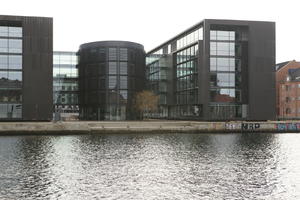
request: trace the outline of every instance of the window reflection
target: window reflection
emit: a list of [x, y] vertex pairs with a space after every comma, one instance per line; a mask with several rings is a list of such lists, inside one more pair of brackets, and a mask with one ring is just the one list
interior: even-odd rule
[[120, 89], [127, 89], [128, 84], [127, 80], [127, 76], [120, 76]]
[[109, 57], [108, 57], [110, 61], [114, 61], [117, 60], [117, 49], [115, 48], [109, 48]]
[[12, 81], [22, 81], [22, 72], [20, 71], [10, 71], [8, 74], [8, 79]]
[[8, 37], [8, 27], [6, 26], [0, 26], [0, 37]]
[[231, 102], [235, 102], [235, 89], [232, 89], [222, 88], [220, 89], [215, 89], [211, 90], [210, 94], [211, 98], [211, 101], [214, 102], [225, 102], [229, 103]]
[[22, 53], [22, 40], [20, 39], [9, 39], [8, 42], [9, 49], [9, 53]]
[[235, 31], [229, 31], [215, 30], [211, 30], [210, 33], [210, 40], [219, 40], [230, 41], [234, 41], [235, 39]]
[[0, 39], [0, 53], [7, 53], [8, 51], [8, 39]]
[[109, 89], [117, 89], [117, 76], [108, 76], [108, 85]]
[[3, 102], [21, 102], [22, 100], [22, 91], [19, 89], [15, 90], [17, 89], [11, 90], [13, 89], [0, 89], [0, 101]]
[[8, 56], [6, 55], [0, 55], [0, 69], [7, 69], [8, 67]]
[[[22, 62], [22, 39], [16, 39], [18, 38], [22, 38], [22, 27], [18, 27], [0, 26], [0, 37], [6, 37], [4, 38], [0, 38], [0, 53], [5, 53], [5, 55], [0, 55], [0, 118], [8, 118], [6, 119], [15, 118], [21, 118], [22, 116]], [[11, 55], [12, 52], [15, 55]]]
[[110, 75], [114, 75], [117, 74], [117, 62], [109, 62], [108, 65], [108, 70]]
[[9, 67], [7, 68], [12, 69], [20, 69], [21, 71], [22, 67], [22, 56], [20, 55], [9, 55], [8, 57]]
[[9, 33], [9, 37], [22, 37], [22, 27], [9, 27], [8, 29]]

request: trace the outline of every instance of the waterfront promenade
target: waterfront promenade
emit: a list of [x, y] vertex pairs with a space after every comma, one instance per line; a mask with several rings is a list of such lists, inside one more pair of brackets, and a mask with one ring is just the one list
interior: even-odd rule
[[267, 132], [271, 132], [275, 133], [279, 132], [300, 132], [300, 121], [278, 121], [256, 122], [244, 122], [240, 121], [224, 122], [211, 122], [189, 121], [161, 120], [147, 120], [145, 121], [81, 121], [59, 122], [0, 122], [0, 135], [23, 134], [85, 134], [108, 133], [129, 133], [133, 132], [166, 133], [187, 133], [191, 132], [200, 133], [236, 133]]

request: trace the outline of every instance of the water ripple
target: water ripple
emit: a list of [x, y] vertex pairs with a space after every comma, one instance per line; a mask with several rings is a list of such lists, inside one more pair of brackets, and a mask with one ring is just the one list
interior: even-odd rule
[[52, 136], [28, 136], [0, 137], [0, 199], [99, 199], [256, 199], [300, 199], [300, 135], [293, 134], [157, 134], [118, 134], [112, 135]]

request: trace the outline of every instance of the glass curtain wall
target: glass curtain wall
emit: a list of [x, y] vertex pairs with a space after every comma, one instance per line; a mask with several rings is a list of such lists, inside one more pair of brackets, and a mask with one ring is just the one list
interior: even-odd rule
[[176, 71], [176, 74], [174, 82], [176, 83], [176, 88], [175, 92], [176, 104], [175, 108], [173, 110], [172, 115], [176, 116], [185, 117], [199, 116], [198, 97], [198, 69], [197, 65], [198, 53], [198, 42], [197, 44], [182, 50], [176, 53], [176, 63], [175, 67]]
[[[154, 117], [165, 118], [170, 117], [177, 118], [183, 116], [189, 116], [198, 115], [198, 107], [195, 105], [198, 100], [198, 94], [197, 90], [198, 86], [197, 73], [197, 61], [198, 41], [203, 39], [203, 27], [199, 27], [183, 34], [175, 40], [171, 41], [158, 50], [148, 55], [146, 60], [147, 68], [146, 75], [149, 89], [159, 96], [159, 112], [154, 115]], [[169, 90], [168, 85], [172, 84], [176, 84], [175, 94], [168, 94]], [[174, 97], [176, 106], [171, 106], [169, 105]], [[175, 71], [175, 78], [173, 81], [173, 73], [171, 76], [172, 71]], [[171, 70], [172, 67], [175, 70]]]
[[[147, 87], [156, 94], [159, 95], [159, 105], [158, 112], [151, 115], [155, 117], [163, 118], [168, 116], [168, 111], [167, 100], [168, 90], [167, 92], [168, 84], [167, 75], [169, 71], [170, 66], [168, 66], [168, 56], [166, 55], [162, 55], [156, 60], [148, 65], [147, 72], [148, 81], [147, 82], [148, 86]], [[158, 54], [153, 54], [156, 55]]]
[[241, 92], [241, 58], [241, 44], [236, 36], [237, 32], [233, 30], [210, 30], [210, 103], [210, 111], [212, 119], [225, 119], [240, 118], [242, 117]]
[[22, 45], [22, 38], [23, 34], [22, 27], [4, 26], [0, 26], [0, 119], [6, 120], [13, 119], [22, 119], [22, 54], [23, 50]]
[[129, 53], [127, 48], [114, 48], [110, 47], [112, 48], [108, 48], [108, 63], [107, 68], [108, 76], [108, 86], [106, 89], [107, 95], [106, 103], [107, 101], [106, 107], [105, 120], [126, 120], [126, 114], [128, 94], [128, 85], [129, 79], [134, 83], [134, 76], [128, 77], [128, 67], [132, 71], [134, 71], [134, 65], [129, 63], [128, 57], [128, 53]]
[[60, 112], [64, 119], [74, 119], [78, 118], [79, 113], [78, 100], [78, 70], [76, 67], [77, 61], [77, 57], [75, 52], [54, 52], [53, 65], [53, 94], [54, 112]]

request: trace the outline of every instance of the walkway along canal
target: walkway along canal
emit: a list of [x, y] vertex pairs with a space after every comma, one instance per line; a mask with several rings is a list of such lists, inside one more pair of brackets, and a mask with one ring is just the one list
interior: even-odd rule
[[0, 122], [0, 135], [23, 134], [78, 134], [101, 133], [128, 133], [132, 132], [137, 133], [137, 132], [169, 133], [173, 132], [180, 133], [223, 133], [240, 133], [263, 132], [281, 133], [290, 132], [300, 132], [300, 121], [279, 121], [257, 122], [209, 122], [187, 121], [168, 121], [165, 120], [161, 121], [100, 121], [85, 121], [63, 122]]

